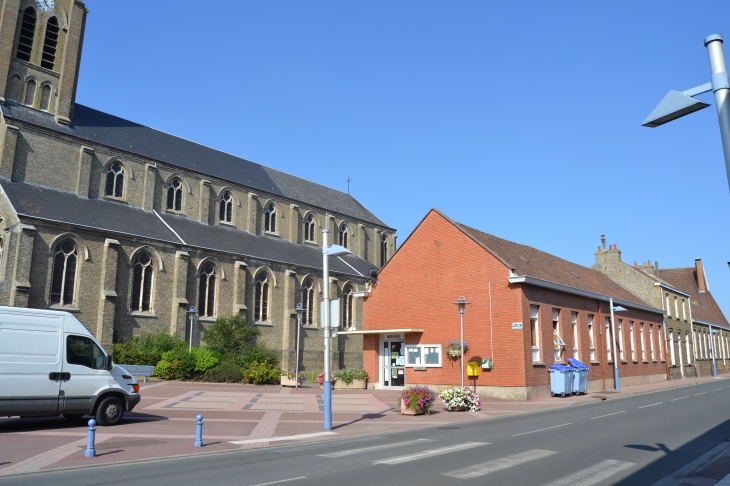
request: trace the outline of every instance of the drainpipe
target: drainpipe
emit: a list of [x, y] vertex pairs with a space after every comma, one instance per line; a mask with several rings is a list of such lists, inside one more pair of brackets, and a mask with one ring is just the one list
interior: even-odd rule
[[613, 352], [613, 357], [614, 387], [616, 391], [620, 390], [620, 386], [618, 364], [619, 357], [618, 355], [616, 341], [614, 311], [613, 300], [610, 296], [609, 300], [611, 321], [611, 332]]

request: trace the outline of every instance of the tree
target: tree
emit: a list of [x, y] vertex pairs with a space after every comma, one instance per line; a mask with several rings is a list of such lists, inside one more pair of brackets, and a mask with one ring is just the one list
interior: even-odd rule
[[228, 318], [220, 317], [204, 332], [203, 338], [208, 349], [218, 352], [224, 355], [238, 355], [246, 348], [252, 346], [255, 342], [257, 336], [260, 335], [260, 331], [256, 328], [247, 324], [244, 314], [237, 314]]

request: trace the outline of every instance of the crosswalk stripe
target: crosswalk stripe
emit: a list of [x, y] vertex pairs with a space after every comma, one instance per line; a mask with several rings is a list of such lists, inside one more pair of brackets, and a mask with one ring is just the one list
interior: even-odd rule
[[432, 439], [416, 439], [416, 440], [404, 442], [383, 444], [379, 445], [354, 449], [336, 452], [334, 453], [317, 455], [320, 457], [325, 457], [334, 458], [341, 457], [368, 452], [408, 446], [416, 442], [432, 441]]
[[393, 465], [422, 459], [430, 457], [449, 453], [482, 445], [487, 445], [490, 443], [478, 442], [469, 442], [453, 446], [436, 449], [433, 449], [414, 454], [401, 456], [379, 461], [374, 461], [373, 464], [386, 464]]
[[469, 479], [482, 476], [502, 470], [510, 468], [529, 462], [541, 459], [555, 454], [558, 452], [535, 449], [524, 452], [489, 461], [483, 463], [444, 473], [441, 475], [462, 479]]
[[563, 486], [567, 484], [574, 486], [591, 486], [599, 483], [618, 473], [634, 466], [634, 463], [611, 460], [604, 460], [604, 461], [578, 471], [572, 474], [556, 480], [542, 486]]

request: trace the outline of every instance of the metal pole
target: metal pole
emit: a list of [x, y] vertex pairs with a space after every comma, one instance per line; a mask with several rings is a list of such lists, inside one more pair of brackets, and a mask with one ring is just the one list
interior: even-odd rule
[[704, 44], [708, 51], [710, 65], [712, 89], [714, 91], [720, 129], [729, 188], [730, 188], [730, 86], [722, 47], [723, 37], [722, 35], [717, 34], [709, 36], [704, 39]]
[[619, 357], [617, 352], [616, 339], [614, 319], [614, 310], [613, 299], [609, 298], [610, 307], [611, 329], [611, 338], [613, 350], [614, 383], [615, 390], [620, 390], [620, 386], [618, 365], [618, 361]]
[[85, 451], [85, 457], [95, 457], [95, 435], [96, 427], [95, 429], [96, 422], [93, 418], [88, 421], [89, 430], [88, 428], [87, 443], [87, 447]]
[[323, 292], [324, 310], [323, 314], [324, 328], [324, 381], [323, 385], [324, 395], [324, 430], [331, 430], [332, 426], [331, 395], [330, 366], [330, 307], [329, 284], [329, 279], [328, 256], [327, 252], [328, 246], [328, 230], [326, 226], [322, 229], [323, 237]]
[[203, 445], [202, 433], [203, 423], [203, 415], [199, 414], [196, 417], [196, 438], [194, 443], [194, 447], [202, 447]]
[[296, 354], [296, 358], [295, 381], [295, 390], [299, 389], [298, 388], [298, 376], [299, 354], [300, 338], [301, 316], [301, 312], [297, 312], [297, 331]]
[[464, 317], [463, 313], [460, 314], [461, 330], [461, 340], [460, 344], [461, 360], [461, 384], [462, 390], [464, 387]]
[[189, 314], [190, 318], [190, 329], [189, 348], [189, 353], [192, 353], [192, 349], [193, 329], [193, 325], [194, 321], [193, 314], [191, 313]]
[[712, 359], [712, 371], [713, 377], [717, 377], [717, 373], [715, 361], [715, 343], [714, 336], [712, 328], [712, 325], [709, 326], [710, 332], [711, 349]]

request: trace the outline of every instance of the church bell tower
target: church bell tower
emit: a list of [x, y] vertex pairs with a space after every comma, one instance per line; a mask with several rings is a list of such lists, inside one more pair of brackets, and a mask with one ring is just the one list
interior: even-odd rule
[[69, 124], [72, 120], [87, 10], [82, 0], [0, 0], [0, 74], [0, 102], [10, 101], [53, 114], [59, 123]]

